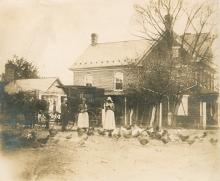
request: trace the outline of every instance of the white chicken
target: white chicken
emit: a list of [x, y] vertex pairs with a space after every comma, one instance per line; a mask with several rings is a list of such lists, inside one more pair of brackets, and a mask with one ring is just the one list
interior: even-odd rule
[[118, 139], [121, 137], [120, 130], [121, 129], [117, 128], [113, 130], [112, 135], [113, 138]]
[[135, 125], [131, 127], [131, 133], [132, 137], [138, 137], [139, 136], [141, 131], [139, 127]]
[[115, 128], [112, 133], [112, 136], [118, 135], [116, 136], [120, 135], [120, 129], [119, 128]]
[[79, 141], [78, 144], [80, 146], [84, 146], [87, 140], [88, 140], [88, 136], [87, 135], [83, 135]]
[[132, 133], [132, 130], [131, 129], [127, 129], [123, 127], [121, 127], [120, 132], [121, 135], [125, 138], [130, 138]]

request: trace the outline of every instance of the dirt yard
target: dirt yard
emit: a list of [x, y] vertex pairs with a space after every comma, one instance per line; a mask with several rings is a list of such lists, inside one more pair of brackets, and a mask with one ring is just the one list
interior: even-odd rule
[[[114, 181], [127, 181], [146, 180], [159, 181], [163, 180], [176, 181], [220, 181], [220, 143], [213, 145], [209, 142], [210, 138], [215, 138], [219, 137], [219, 131], [210, 131], [205, 139], [201, 140], [197, 140], [194, 144], [190, 145], [184, 142], [171, 142], [164, 144], [160, 141], [156, 140], [152, 140], [146, 145], [141, 145], [136, 138], [132, 138], [128, 139], [124, 138], [117, 139], [97, 135], [91, 136], [86, 140], [82, 137], [78, 137], [76, 132], [59, 132], [55, 137], [51, 138], [45, 146], [38, 148], [25, 148], [5, 153], [0, 156], [0, 180], [9, 181]], [[189, 134], [201, 134], [199, 131], [191, 130]]]

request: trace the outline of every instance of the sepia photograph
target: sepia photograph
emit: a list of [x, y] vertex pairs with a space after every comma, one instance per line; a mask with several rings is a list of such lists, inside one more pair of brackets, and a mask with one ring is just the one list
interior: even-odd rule
[[167, 181], [220, 181], [220, 176], [220, 66], [220, 24], [218, 19], [220, 15], [220, 0], [58, 0], [0, 0], [0, 181], [136, 181], [140, 180]]

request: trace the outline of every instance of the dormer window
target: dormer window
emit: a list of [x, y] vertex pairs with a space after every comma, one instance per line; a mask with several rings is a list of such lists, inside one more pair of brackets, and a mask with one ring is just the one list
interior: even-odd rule
[[172, 48], [172, 54], [173, 58], [178, 58], [180, 55], [180, 47], [178, 46], [176, 46]]
[[84, 78], [84, 85], [87, 86], [92, 86], [93, 84], [93, 78], [91, 74], [86, 74]]
[[114, 75], [114, 82], [115, 90], [123, 90], [123, 73], [121, 72], [116, 72]]

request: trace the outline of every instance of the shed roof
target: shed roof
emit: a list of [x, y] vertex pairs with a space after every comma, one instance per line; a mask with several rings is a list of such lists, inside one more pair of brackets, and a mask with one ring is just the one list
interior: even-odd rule
[[126, 65], [131, 62], [133, 62], [141, 58], [151, 47], [153, 43], [152, 41], [148, 41], [148, 40], [143, 39], [141, 40], [133, 40], [116, 42], [104, 43], [99, 43], [95, 45], [90, 45], [85, 51], [75, 62], [71, 68], [71, 69], [84, 68], [100, 67], [111, 66], [115, 66]]
[[46, 92], [53, 84], [56, 81], [60, 82], [58, 78], [52, 77], [48, 77], [50, 78], [46, 78], [28, 79], [21, 79], [13, 81], [9, 83], [5, 86], [5, 91], [10, 94], [16, 93], [20, 91], [25, 91], [23, 92], [32, 91], [37, 91]]

